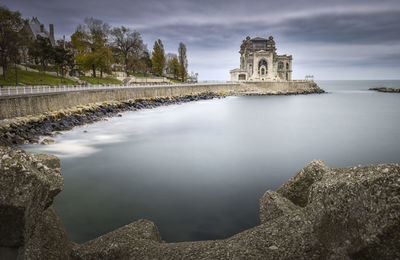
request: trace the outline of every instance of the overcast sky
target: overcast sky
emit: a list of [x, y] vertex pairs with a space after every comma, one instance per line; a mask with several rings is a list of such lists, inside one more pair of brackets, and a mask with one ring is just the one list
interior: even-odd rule
[[317, 79], [400, 79], [400, 0], [351, 1], [335, 0], [326, 1], [322, 0], [261, 0], [257, 1], [249, 0], [148, 0], [144, 1], [116, 0], [1, 0], [1, 4], [14, 11], [19, 10], [25, 18], [35, 16], [48, 27], [48, 23], [54, 23], [56, 38], [60, 38], [65, 34], [67, 38], [72, 34], [79, 23], [83, 23], [84, 17], [94, 17], [115, 26], [123, 25], [140, 32], [150, 51], [155, 40], [159, 38], [163, 41], [166, 52], [176, 52], [180, 41], [186, 43], [190, 71], [198, 72], [200, 80], [229, 80], [229, 71], [239, 66], [239, 48], [242, 41], [247, 35], [265, 37], [272, 35], [276, 41], [278, 54], [293, 54], [293, 79], [303, 79], [306, 74], [312, 74]]

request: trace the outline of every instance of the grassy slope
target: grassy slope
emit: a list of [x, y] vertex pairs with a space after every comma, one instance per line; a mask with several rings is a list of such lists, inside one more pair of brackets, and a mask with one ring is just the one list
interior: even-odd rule
[[133, 76], [138, 77], [152, 77], [153, 75], [149, 73], [143, 74], [145, 73], [134, 73]]
[[[41, 71], [43, 71], [43, 67], [40, 65], [28, 64], [30, 65], [24, 64], [24, 66], [28, 66], [27, 67]], [[46, 71], [52, 72], [56, 72], [57, 71], [57, 67], [56, 66], [52, 66], [50, 65], [46, 67]]]
[[104, 84], [120, 84], [123, 82], [119, 80], [114, 78], [108, 77], [102, 78], [84, 77], [80, 77], [80, 80], [85, 81], [91, 84], [99, 84], [97, 83]]
[[[64, 78], [61, 84], [61, 78], [58, 78], [54, 76], [41, 73], [27, 71], [18, 69], [18, 81], [19, 85], [47, 85], [70, 84], [74, 84], [75, 82], [71, 80], [65, 79]], [[7, 71], [7, 76], [5, 81], [1, 75], [0, 79], [0, 85], [7, 86], [15, 86], [15, 69], [11, 69]]]

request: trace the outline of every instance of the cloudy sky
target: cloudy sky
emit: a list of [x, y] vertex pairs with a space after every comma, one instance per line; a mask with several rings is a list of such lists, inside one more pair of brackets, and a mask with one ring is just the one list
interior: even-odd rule
[[166, 52], [177, 52], [178, 43], [182, 41], [186, 44], [188, 52], [189, 71], [199, 72], [200, 80], [229, 80], [229, 71], [239, 66], [239, 48], [242, 41], [247, 35], [265, 37], [274, 36], [279, 54], [293, 54], [293, 78], [303, 79], [305, 74], [312, 74], [317, 79], [400, 79], [400, 0], [332, 0], [328, 1], [320, 0], [256, 0], [147, 0], [143, 1], [123, 0], [1, 0], [0, 4], [21, 12], [24, 18], [35, 16], [44, 24], [54, 23], [56, 37], [60, 38], [65, 34], [67, 38], [72, 34], [79, 23], [83, 23], [84, 17], [92, 17], [103, 20], [113, 26], [126, 26], [141, 33], [150, 50], [155, 40], [159, 38], [163, 41]]

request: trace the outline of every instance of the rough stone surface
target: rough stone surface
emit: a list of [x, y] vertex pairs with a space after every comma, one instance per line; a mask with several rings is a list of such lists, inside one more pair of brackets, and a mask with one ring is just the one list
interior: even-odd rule
[[153, 222], [146, 220], [139, 220], [118, 229], [93, 240], [87, 242], [82, 245], [77, 245], [74, 250], [73, 257], [77, 259], [122, 259], [129, 258], [131, 250], [135, 250], [138, 244], [154, 244], [162, 243], [160, 234], [156, 226]]
[[323, 161], [319, 159], [315, 159], [296, 174], [290, 178], [287, 182], [277, 189], [277, 192], [291, 201], [296, 205], [304, 207], [308, 203], [309, 191], [313, 183], [321, 179], [329, 170], [329, 169]]
[[24, 254], [24, 258], [29, 259], [70, 259], [70, 255], [74, 244], [69, 238], [59, 217], [56, 211], [53, 206], [51, 206], [45, 210], [41, 219], [36, 223], [34, 234], [25, 247]]
[[400, 259], [400, 166], [396, 164], [377, 165], [352, 167], [332, 169], [330, 173], [323, 176], [321, 180], [313, 185], [310, 192], [310, 205], [307, 210], [312, 220], [315, 234], [330, 254], [342, 255], [358, 259]]
[[43, 213], [52, 203], [55, 195], [61, 191], [63, 182], [59, 168], [49, 168], [45, 163], [34, 156], [26, 154], [25, 152], [8, 147], [0, 147], [0, 243], [0, 247], [7, 248], [1, 251], [5, 251], [11, 249], [19, 255], [24, 251], [21, 249], [33, 236], [36, 224], [41, 220]]
[[268, 223], [268, 221], [272, 220], [284, 215], [287, 215], [298, 209], [298, 206], [294, 205], [293, 203], [276, 192], [268, 190], [263, 196], [260, 200], [260, 219], [261, 223]]

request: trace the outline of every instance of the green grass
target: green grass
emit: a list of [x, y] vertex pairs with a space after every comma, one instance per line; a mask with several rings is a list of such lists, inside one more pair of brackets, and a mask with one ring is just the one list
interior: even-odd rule
[[[75, 84], [76, 82], [64, 78], [61, 84], [61, 78], [54, 76], [36, 72], [32, 72], [18, 69], [17, 71], [19, 85], [47, 85], [70, 84]], [[5, 81], [1, 74], [0, 78], [0, 85], [7, 86], [15, 86], [15, 69], [9, 69], [6, 74], [6, 79]]]
[[145, 73], [147, 74], [141, 73], [134, 73], [133, 76], [138, 77], [150, 77], [154, 75], [147, 73]]
[[[37, 65], [31, 64], [27, 65], [25, 64], [24, 66], [34, 69], [41, 71], [43, 71], [43, 66], [41, 65]], [[46, 71], [53, 72], [57, 72], [57, 67], [55, 66], [47, 66], [46, 69]]]
[[108, 77], [102, 78], [84, 77], [80, 77], [79, 76], [80, 80], [85, 81], [91, 84], [120, 84], [123, 82], [119, 80], [114, 78]]
[[184, 83], [180, 80], [178, 80], [169, 78], [169, 80], [175, 83]]

